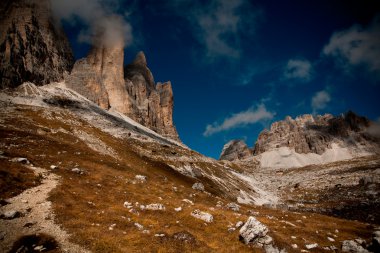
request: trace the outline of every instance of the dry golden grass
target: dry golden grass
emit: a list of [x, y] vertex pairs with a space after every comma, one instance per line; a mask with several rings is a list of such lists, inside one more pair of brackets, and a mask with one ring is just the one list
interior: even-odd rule
[[5, 199], [13, 197], [19, 194], [25, 190], [31, 187], [37, 186], [40, 182], [40, 177], [35, 175], [32, 171], [21, 164], [9, 161], [8, 158], [0, 158], [0, 199]]
[[[227, 232], [229, 226], [234, 226], [237, 221], [246, 221], [252, 211], [259, 213], [254, 215], [262, 222], [268, 226], [277, 246], [292, 252], [291, 244], [296, 242], [301, 249], [308, 243], [317, 243], [321, 246], [334, 245], [339, 249], [343, 240], [361, 237], [366, 239], [370, 238], [371, 229], [364, 223], [349, 221], [311, 213], [297, 213], [243, 205], [239, 213], [223, 208], [216, 208], [217, 201], [221, 200], [225, 204], [229, 203], [212, 182], [206, 183], [206, 187], [212, 194], [197, 192], [191, 188], [194, 179], [178, 173], [162, 162], [152, 160], [136, 152], [134, 141], [117, 139], [91, 126], [70, 114], [55, 112], [57, 116], [72, 120], [76, 125], [65, 123], [57, 119], [42, 117], [42, 110], [30, 110], [20, 106], [18, 117], [11, 120], [5, 117], [4, 121], [8, 128], [0, 127], [4, 138], [4, 145], [12, 156], [26, 157], [36, 166], [48, 168], [53, 164], [60, 168], [53, 171], [61, 176], [61, 183], [50, 196], [58, 222], [72, 235], [71, 240], [95, 252], [263, 252], [260, 249], [245, 245], [239, 241], [239, 231]], [[71, 132], [76, 127], [97, 137], [114, 149], [120, 159], [100, 154], [72, 135], [60, 132], [54, 133], [50, 130], [61, 128]], [[123, 205], [124, 201], [141, 204], [162, 203], [166, 206], [166, 211], [142, 211], [136, 207], [139, 214], [130, 213]], [[214, 222], [207, 224], [189, 215], [195, 208], [211, 213], [214, 217]], [[187, 243], [174, 239], [173, 234], [184, 231], [194, 236], [195, 240]], [[147, 182], [143, 183], [134, 182], [134, 177], [138, 174], [147, 176]], [[151, 233], [145, 234], [134, 226], [136, 221]], [[76, 166], [86, 171], [82, 176], [71, 171]], [[193, 206], [183, 202], [185, 198], [195, 202]], [[24, 131], [11, 130], [22, 124]], [[335, 242], [328, 242], [327, 236], [334, 237]], [[184, 209], [180, 212], [175, 212], [173, 208], [180, 207]], [[164, 233], [165, 237], [155, 237], [156, 234]], [[139, 143], [140, 147], [148, 148], [146, 144]], [[116, 224], [112, 231], [108, 229], [112, 224]], [[21, 138], [7, 138], [12, 135], [16, 135]], [[296, 235], [296, 240], [290, 237]], [[321, 252], [320, 248], [314, 252]], [[292, 223], [295, 227], [284, 221]], [[177, 191], [172, 190], [175, 186]], [[339, 233], [334, 232], [338, 229]]]

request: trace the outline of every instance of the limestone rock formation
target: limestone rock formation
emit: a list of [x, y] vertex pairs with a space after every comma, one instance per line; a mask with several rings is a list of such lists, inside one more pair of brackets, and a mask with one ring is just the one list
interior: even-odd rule
[[114, 109], [128, 116], [143, 125], [164, 136], [179, 140], [177, 132], [173, 123], [172, 112], [173, 114], [173, 92], [170, 82], [155, 84], [153, 76], [147, 65], [146, 59], [143, 52], [139, 52], [134, 61], [123, 69], [123, 62], [124, 56], [123, 43], [104, 44], [100, 38], [98, 44], [94, 47], [86, 58], [81, 59], [76, 62], [71, 73], [66, 79], [67, 86], [76, 91], [105, 109]]
[[153, 76], [147, 65], [146, 57], [143, 52], [139, 52], [133, 62], [125, 67], [124, 71], [125, 81], [125, 85], [132, 101], [131, 110], [127, 115], [140, 123], [165, 136], [167, 136], [173, 139], [179, 140], [177, 132], [173, 123], [173, 94], [171, 82], [159, 83], [155, 84]]
[[262, 131], [259, 136], [253, 149], [249, 149], [243, 141], [235, 140], [231, 141], [224, 146], [220, 159], [234, 161], [243, 159], [282, 147], [293, 149], [296, 153], [303, 154], [313, 153], [321, 155], [328, 149], [332, 148], [333, 143], [339, 143], [345, 147], [352, 149], [358, 148], [362, 151], [374, 153], [379, 151], [379, 138], [371, 134], [368, 130], [372, 123], [367, 118], [359, 116], [350, 111], [343, 115], [335, 116], [328, 114], [315, 116], [307, 114], [294, 118], [287, 116], [284, 120], [275, 122], [271, 125], [270, 129]]
[[252, 151], [251, 151], [243, 140], [233, 140], [224, 145], [222, 152], [220, 156], [220, 160], [229, 160], [231, 161], [235, 160], [239, 160], [252, 156]]
[[65, 72], [69, 72], [74, 61], [71, 49], [67, 39], [63, 31], [55, 21], [51, 14], [49, 0], [2, 0], [0, 7], [0, 88], [13, 88], [27, 81], [40, 85], [62, 80]]
[[334, 139], [342, 141], [348, 145], [367, 142], [371, 137], [366, 134], [364, 130], [368, 127], [370, 123], [368, 119], [357, 115], [350, 111], [343, 115], [335, 117], [331, 114], [319, 115], [315, 116], [308, 114], [300, 116], [294, 119], [288, 116], [282, 121], [274, 122], [271, 126], [270, 130], [264, 130], [259, 136], [254, 148], [255, 155], [271, 150], [274, 148], [285, 147], [293, 148], [298, 153], [311, 153], [322, 154], [327, 148], [331, 148]]
[[66, 79], [66, 83], [68, 87], [76, 91], [97, 104], [104, 109], [108, 109], [112, 108], [126, 114], [130, 111], [130, 99], [124, 85], [123, 63], [124, 59], [124, 44], [122, 41], [109, 45], [104, 44], [100, 39], [92, 49], [87, 57], [79, 60], [75, 64], [71, 73]]

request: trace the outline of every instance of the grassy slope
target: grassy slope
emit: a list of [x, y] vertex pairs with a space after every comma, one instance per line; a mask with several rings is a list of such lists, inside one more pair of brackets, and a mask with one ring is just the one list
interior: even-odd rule
[[[59, 169], [53, 172], [62, 176], [61, 184], [54, 192], [51, 197], [58, 221], [73, 235], [72, 240], [96, 252], [135, 252], [144, 250], [150, 252], [182, 252], [186, 251], [207, 252], [260, 252], [260, 249], [251, 248], [239, 242], [238, 231], [230, 233], [226, 231], [228, 226], [247, 219], [250, 211], [258, 212], [255, 216], [268, 226], [277, 245], [291, 252], [291, 243], [297, 243], [302, 249], [306, 243], [318, 243], [322, 246], [334, 245], [340, 249], [342, 240], [358, 238], [370, 238], [371, 228], [364, 223], [349, 221], [311, 213], [296, 213], [259, 207], [243, 206], [239, 213], [215, 207], [219, 199], [225, 204], [229, 201], [217, 196], [218, 190], [214, 191], [216, 195], [197, 192], [191, 188], [194, 179], [179, 174], [163, 163], [152, 160], [135, 152], [132, 145], [134, 141], [117, 139], [93, 127], [71, 114], [58, 109], [46, 114], [46, 110], [38, 109], [31, 110], [30, 107], [17, 106], [16, 114], [1, 112], [2, 123], [0, 127], [3, 149], [12, 157], [26, 157], [37, 166], [48, 168], [53, 164], [59, 165]], [[100, 154], [94, 151], [72, 134], [74, 127], [97, 137], [116, 151], [120, 159]], [[143, 204], [160, 203], [166, 205], [166, 211], [139, 211], [139, 215], [130, 213], [123, 205], [124, 201]], [[214, 223], [206, 224], [190, 216], [190, 212], [196, 208], [214, 214]], [[184, 243], [174, 239], [173, 233], [186, 231], [196, 238], [196, 242]], [[19, 169], [1, 159], [1, 166], [14, 173]], [[148, 179], [146, 183], [133, 183], [136, 174], [146, 175]], [[142, 224], [151, 234], [144, 234], [134, 226], [134, 221]], [[83, 176], [70, 171], [76, 166], [87, 171]], [[194, 207], [181, 201], [185, 198], [190, 199], [195, 203]], [[164, 238], [155, 237], [154, 233], [166, 233]], [[174, 207], [183, 206], [183, 212], [175, 212]], [[328, 242], [327, 236], [334, 237], [336, 242]], [[53, 132], [60, 128], [64, 129], [68, 132]], [[117, 224], [112, 231], [108, 229], [111, 224]], [[322, 252], [321, 247], [314, 252]], [[298, 237], [292, 240], [290, 236]], [[174, 191], [173, 186], [179, 190]], [[284, 221], [292, 223], [295, 227]]]

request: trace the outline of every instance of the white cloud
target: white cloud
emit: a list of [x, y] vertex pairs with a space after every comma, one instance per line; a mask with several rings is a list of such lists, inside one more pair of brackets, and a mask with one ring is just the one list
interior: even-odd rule
[[316, 92], [312, 98], [311, 100], [311, 104], [313, 111], [313, 113], [315, 113], [319, 110], [326, 108], [327, 104], [331, 101], [331, 97], [329, 93], [325, 90], [321, 90], [323, 91]]
[[222, 123], [215, 122], [206, 126], [206, 129], [203, 134], [205, 136], [210, 136], [216, 133], [229, 130], [235, 128], [241, 127], [252, 124], [265, 121], [270, 120], [274, 117], [275, 113], [268, 111], [264, 104], [261, 104], [256, 107], [252, 107], [245, 111], [240, 112], [233, 115], [224, 119]]
[[[65, 20], [75, 25], [78, 20], [86, 26], [80, 32], [78, 38], [79, 42], [85, 42], [91, 44], [96, 44], [99, 42], [107, 44], [105, 45], [110, 45], [122, 43], [126, 45], [130, 45], [133, 39], [132, 28], [129, 22], [122, 16], [116, 13], [120, 1], [116, 0], [51, 0], [52, 10], [56, 17], [61, 20]], [[100, 40], [102, 41], [95, 40], [95, 38]]]
[[173, 1], [168, 5], [173, 9], [182, 17], [185, 17], [191, 25], [196, 38], [205, 49], [205, 55], [208, 60], [214, 60], [220, 57], [239, 58], [241, 54], [241, 46], [240, 44], [242, 35], [255, 32], [258, 17], [262, 14], [260, 9], [254, 7], [248, 0], [213, 0], [201, 2], [189, 0], [187, 1]]
[[312, 69], [312, 65], [309, 60], [294, 59], [290, 59], [287, 63], [285, 68], [284, 70], [283, 77], [286, 79], [297, 79], [303, 81], [308, 81], [311, 79]]
[[336, 32], [332, 35], [328, 44], [323, 49], [323, 54], [325, 55], [334, 57], [340, 65], [347, 70], [351, 67], [357, 65], [363, 65], [367, 67], [370, 72], [375, 72], [380, 73], [380, 16], [377, 16], [368, 27], [363, 27], [359, 25], [355, 25], [346, 30]]

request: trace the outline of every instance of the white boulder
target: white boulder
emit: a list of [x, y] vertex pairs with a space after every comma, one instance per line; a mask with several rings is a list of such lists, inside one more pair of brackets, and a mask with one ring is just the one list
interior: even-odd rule
[[142, 175], [137, 175], [136, 174], [135, 179], [141, 182], [146, 182], [147, 178], [146, 176]]
[[199, 182], [195, 183], [194, 183], [192, 187], [193, 189], [201, 191], [204, 191], [205, 189], [203, 184]]
[[250, 216], [247, 221], [241, 228], [239, 232], [240, 233], [240, 237], [244, 242], [246, 244], [253, 243], [257, 241], [258, 239], [266, 236], [269, 230], [268, 229], [265, 225], [258, 221], [255, 217], [251, 216]]
[[194, 218], [200, 219], [208, 223], [214, 222], [213, 221], [213, 216], [210, 214], [206, 212], [203, 212], [198, 209], [197, 209], [192, 212], [191, 211], [191, 216], [196, 217]]
[[163, 204], [157, 203], [153, 203], [155, 204], [150, 204], [145, 206], [145, 210], [152, 210], [154, 211], [159, 210], [163, 211], [165, 210], [165, 206]]
[[312, 243], [314, 244], [307, 244], [304, 246], [308, 249], [311, 249], [319, 247], [318, 246], [318, 244], [316, 243]]
[[365, 249], [359, 244], [356, 241], [352, 240], [344, 240], [342, 244], [342, 252], [347, 252], [364, 253], [369, 253], [369, 251]]
[[238, 212], [240, 210], [240, 206], [234, 202], [230, 202], [232, 203], [228, 203], [226, 206], [227, 208], [236, 212]]

